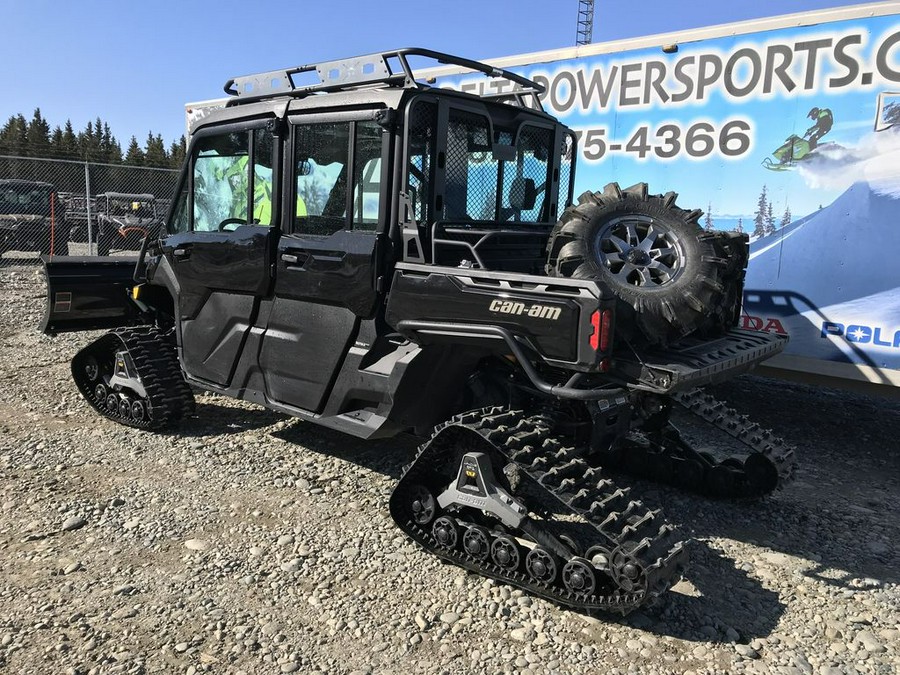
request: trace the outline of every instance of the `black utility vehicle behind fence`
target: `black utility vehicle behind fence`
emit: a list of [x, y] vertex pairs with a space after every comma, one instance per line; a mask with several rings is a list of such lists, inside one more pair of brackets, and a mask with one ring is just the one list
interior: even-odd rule
[[178, 176], [178, 170], [0, 155], [0, 267], [21, 264], [42, 255], [107, 255], [137, 250], [148, 229], [157, 228], [166, 215]]

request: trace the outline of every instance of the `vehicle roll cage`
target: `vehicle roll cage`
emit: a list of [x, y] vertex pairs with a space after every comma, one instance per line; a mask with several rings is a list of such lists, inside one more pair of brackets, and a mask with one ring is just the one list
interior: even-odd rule
[[[538, 95], [544, 93], [545, 86], [515, 73], [477, 61], [422, 48], [406, 48], [232, 78], [223, 85], [225, 93], [235, 97], [226, 104], [231, 106], [278, 96], [304, 97], [311, 94], [369, 87], [380, 85], [405, 88], [428, 89], [430, 85], [417, 80], [407, 58], [413, 56], [431, 59], [440, 64], [458, 66], [496, 78], [503, 78], [519, 86], [516, 91], [481, 96], [485, 98], [513, 99], [520, 106], [541, 108]], [[295, 82], [294, 76], [315, 71], [320, 79], [318, 84], [300, 85]], [[533, 97], [534, 106], [526, 106], [525, 96]]]

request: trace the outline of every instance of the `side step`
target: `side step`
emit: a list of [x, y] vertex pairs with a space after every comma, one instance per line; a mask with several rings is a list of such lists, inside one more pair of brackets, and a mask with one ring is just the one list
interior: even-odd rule
[[631, 355], [626, 353], [616, 355], [616, 375], [626, 380], [634, 389], [661, 394], [668, 394], [725, 381], [750, 370], [763, 361], [783, 351], [788, 342], [787, 336], [740, 329], [735, 329], [714, 340], [696, 339], [691, 338], [663, 349], [653, 350]]

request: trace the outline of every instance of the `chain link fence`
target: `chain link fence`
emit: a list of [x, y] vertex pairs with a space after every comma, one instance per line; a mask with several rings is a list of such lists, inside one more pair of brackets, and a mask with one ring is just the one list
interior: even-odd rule
[[147, 234], [156, 235], [168, 213], [179, 174], [178, 170], [60, 160], [52, 160], [0, 155], [0, 267], [21, 264], [29, 259], [36, 260], [41, 255], [134, 255]]

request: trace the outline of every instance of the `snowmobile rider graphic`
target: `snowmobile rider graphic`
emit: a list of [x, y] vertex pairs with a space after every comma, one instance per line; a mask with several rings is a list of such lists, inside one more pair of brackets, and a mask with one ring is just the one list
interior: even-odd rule
[[817, 146], [819, 140], [830, 131], [833, 125], [833, 118], [832, 111], [827, 108], [823, 108], [813, 107], [806, 116], [814, 121], [813, 126], [806, 130], [803, 137], [808, 137], [809, 145], [809, 149], [812, 150]]
[[827, 108], [812, 107], [806, 117], [814, 120], [814, 124], [804, 132], [802, 137], [795, 134], [790, 135], [781, 146], [771, 153], [775, 160], [766, 157], [761, 164], [766, 168], [773, 171], [783, 171], [792, 169], [799, 162], [809, 159], [819, 145], [819, 140], [832, 130], [833, 123], [833, 115], [831, 110]]

